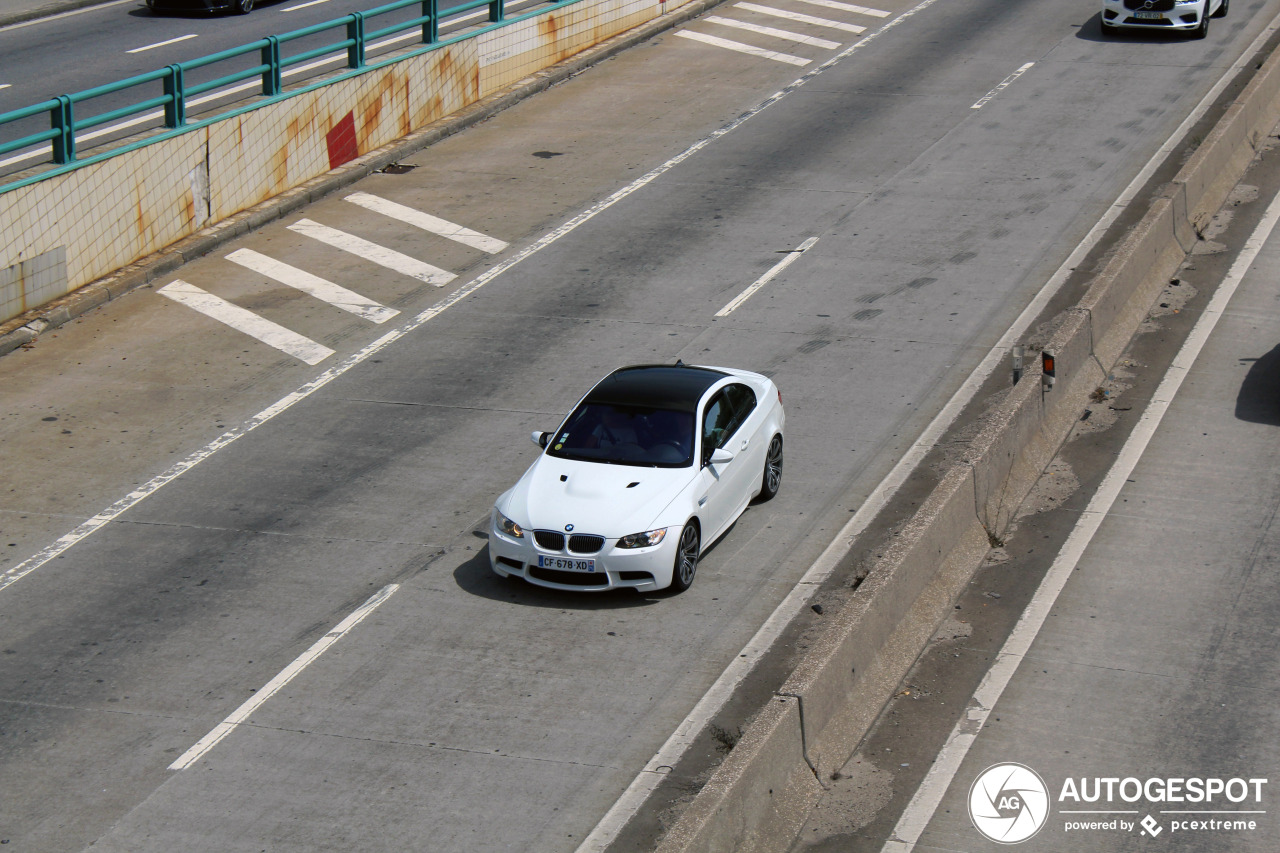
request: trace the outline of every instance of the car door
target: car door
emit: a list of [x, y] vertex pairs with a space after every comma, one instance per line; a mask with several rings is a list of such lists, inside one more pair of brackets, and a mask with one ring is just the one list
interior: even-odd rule
[[[752, 491], [751, 478], [758, 473], [750, 463], [751, 431], [743, 428], [756, 410], [754, 393], [744, 385], [733, 384], [716, 393], [704, 407], [700, 424], [700, 483], [699, 512], [703, 524], [704, 544], [709, 544], [725, 530], [745, 507]], [[711, 463], [711, 457], [716, 449], [723, 449], [735, 455], [729, 462]]]

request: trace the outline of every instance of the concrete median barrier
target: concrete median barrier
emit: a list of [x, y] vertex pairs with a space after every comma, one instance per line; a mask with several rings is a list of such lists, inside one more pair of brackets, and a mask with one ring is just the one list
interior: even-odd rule
[[1082, 409], [1124, 351], [1153, 304], [1258, 153], [1261, 144], [1280, 119], [1280, 57], [1268, 57], [1166, 189], [1153, 198], [1141, 220], [1125, 234], [1077, 304], [1058, 315], [1043, 347], [1056, 357], [1057, 385], [1045, 394], [1038, 365], [983, 415], [981, 430], [877, 560], [851, 600], [835, 614], [770, 703], [748, 727], [730, 755], [660, 843], [659, 853], [787, 850], [833, 771], [843, 767], [991, 546], [1005, 534], [1019, 506], [1069, 434]]

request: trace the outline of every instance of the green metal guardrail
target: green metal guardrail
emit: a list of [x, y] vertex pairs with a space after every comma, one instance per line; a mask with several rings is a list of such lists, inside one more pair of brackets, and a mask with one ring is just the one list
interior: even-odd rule
[[[468, 0], [441, 13], [435, 0], [400, 0], [396, 2], [234, 48], [72, 94], [61, 95], [38, 104], [0, 114], [0, 128], [48, 112], [51, 128], [0, 144], [0, 156], [47, 143], [54, 169], [0, 187], [1, 193], [103, 158], [103, 154], [87, 159], [77, 159], [77, 134], [83, 130], [164, 108], [163, 127], [169, 131], [106, 154], [110, 157], [200, 126], [244, 109], [238, 106], [189, 126], [186, 107], [190, 98], [260, 76], [262, 99], [279, 99], [316, 88], [308, 85], [287, 94], [283, 87], [283, 72], [292, 66], [346, 50], [346, 72], [339, 79], [479, 35], [480, 33], [536, 15], [547, 5], [569, 5], [576, 0], [547, 0], [538, 10], [506, 18], [506, 0]], [[127, 106], [81, 119], [76, 118], [76, 105], [91, 99], [158, 82], [162, 83], [162, 93]], [[366, 49], [374, 40], [421, 28], [421, 42], [424, 46], [371, 65], [366, 63]], [[184, 82], [187, 72], [257, 52], [259, 63], [213, 80], [190, 85]], [[488, 8], [487, 24], [454, 38], [440, 39], [441, 24], [476, 9]], [[282, 45], [338, 28], [345, 29], [345, 38], [286, 57], [282, 55]], [[379, 15], [420, 5], [421, 15], [380, 29], [368, 30], [367, 21]]]

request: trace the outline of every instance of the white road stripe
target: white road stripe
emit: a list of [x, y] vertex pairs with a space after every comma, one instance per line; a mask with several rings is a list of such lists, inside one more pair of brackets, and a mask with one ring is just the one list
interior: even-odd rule
[[503, 241], [409, 207], [377, 196], [362, 192], [356, 192], [346, 197], [346, 200], [378, 213], [394, 218], [429, 232], [492, 254], [502, 252], [509, 245]]
[[729, 303], [716, 313], [716, 317], [727, 316], [744, 303], [755, 293], [767, 284], [787, 267], [797, 260], [801, 255], [818, 242], [819, 237], [811, 237], [802, 242], [800, 246], [793, 250], [784, 258]]
[[392, 270], [436, 286], [444, 286], [456, 278], [455, 274], [423, 262], [404, 254], [348, 233], [303, 218], [287, 228]]
[[400, 313], [396, 310], [385, 307], [373, 300], [305, 271], [249, 249], [240, 249], [226, 256], [227, 260], [254, 271], [378, 324], [384, 323]]
[[1142, 415], [1104, 479], [1063, 546], [1017, 624], [973, 695], [964, 717], [956, 723], [943, 748], [899, 820], [891, 836], [882, 849], [883, 853], [905, 853], [914, 849], [969, 750], [1033, 642], [1061, 592], [1146, 449], [1173, 400], [1246, 273], [1280, 221], [1280, 196], [1274, 198], [1171, 364]]
[[774, 28], [761, 26], [749, 23], [717, 16], [710, 16], [704, 19], [707, 23], [713, 23], [808, 45], [825, 49], [835, 49], [839, 47], [840, 43]]
[[889, 12], [831, 0], [799, 0], [805, 3], [835, 10], [881, 18], [889, 17]]
[[687, 30], [680, 30], [675, 35], [688, 39], [695, 40], [710, 45], [758, 57], [800, 66], [809, 65], [812, 60], [760, 48], [734, 41]]
[[332, 645], [338, 641], [395, 593], [399, 589], [399, 584], [390, 584], [378, 592], [317, 641], [311, 647], [260, 689], [222, 722], [169, 766], [169, 770], [182, 770], [189, 767], [241, 724], [260, 706], [303, 671]]
[[332, 350], [290, 330], [182, 280], [176, 280], [156, 291], [161, 294], [299, 359], [310, 365], [316, 364], [333, 354]]
[[197, 34], [190, 34], [174, 38], [165, 41], [125, 51], [128, 54], [135, 54], [166, 46], [195, 38], [199, 35]]
[[846, 31], [855, 34], [861, 34], [867, 29], [857, 25], [796, 13], [748, 2], [737, 2], [734, 6], [763, 14], [803, 23]]
[[1000, 92], [1028, 70], [1036, 64], [1033, 62], [1028, 62], [1022, 66], [1010, 75], [995, 88], [980, 100], [972, 105], [970, 109], [980, 109]]
[[330, 0], [310, 0], [310, 2], [306, 2], [281, 9], [284, 12], [291, 12], [311, 7], [328, 2]]

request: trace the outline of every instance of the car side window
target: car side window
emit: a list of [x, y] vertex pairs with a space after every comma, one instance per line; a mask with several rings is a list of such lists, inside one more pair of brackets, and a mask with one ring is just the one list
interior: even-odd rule
[[734, 411], [733, 418], [729, 427], [726, 431], [725, 440], [732, 436], [747, 419], [756, 407], [756, 398], [754, 393], [749, 387], [739, 384], [735, 384], [727, 387], [724, 392]]
[[702, 465], [708, 464], [713, 451], [721, 447], [731, 434], [729, 430], [733, 419], [734, 411], [725, 392], [721, 391], [714, 396], [707, 406], [702, 420]]

